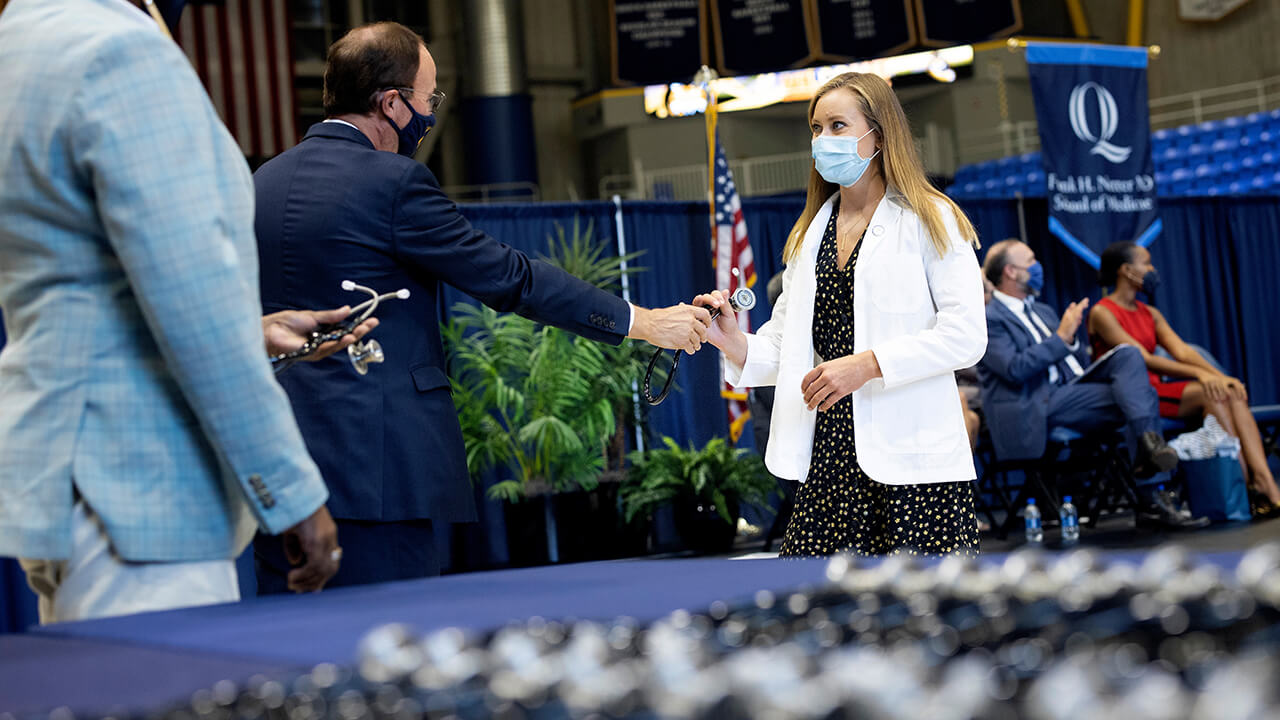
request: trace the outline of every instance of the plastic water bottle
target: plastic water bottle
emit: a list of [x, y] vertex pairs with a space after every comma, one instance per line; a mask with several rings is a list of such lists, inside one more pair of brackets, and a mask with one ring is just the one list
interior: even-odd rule
[[1029, 544], [1038, 544], [1042, 543], [1043, 539], [1042, 516], [1040, 511], [1036, 505], [1035, 498], [1029, 498], [1023, 514], [1024, 514], [1026, 539]]
[[1072, 503], [1072, 496], [1066, 495], [1060, 509], [1061, 542], [1064, 547], [1075, 545], [1079, 539], [1079, 522], [1077, 509]]

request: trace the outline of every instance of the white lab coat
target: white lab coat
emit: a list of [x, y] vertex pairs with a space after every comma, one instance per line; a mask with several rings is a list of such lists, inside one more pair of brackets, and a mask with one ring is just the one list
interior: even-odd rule
[[[974, 365], [985, 353], [987, 336], [980, 270], [972, 246], [963, 241], [949, 208], [942, 212], [952, 249], [940, 259], [921, 220], [892, 188], [879, 203], [869, 223], [854, 271], [854, 352], [873, 350], [883, 373], [853, 393], [856, 459], [868, 477], [883, 484], [900, 485], [973, 480], [976, 476], [953, 371]], [[800, 251], [784, 272], [783, 289], [769, 321], [748, 338], [748, 349], [743, 368], [726, 362], [725, 379], [737, 387], [777, 385], [765, 462], [772, 473], [785, 479], [806, 480], [810, 465], [816, 414], [804, 406], [801, 379], [822, 360], [815, 355], [812, 333], [816, 280], [816, 257], [835, 201], [832, 195], [809, 225]]]

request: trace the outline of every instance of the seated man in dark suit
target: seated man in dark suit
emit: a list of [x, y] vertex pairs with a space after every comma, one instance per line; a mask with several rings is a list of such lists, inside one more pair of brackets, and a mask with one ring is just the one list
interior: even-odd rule
[[[344, 279], [385, 292], [408, 287], [409, 298], [381, 306], [378, 339], [387, 348], [385, 363], [359, 378], [344, 356], [297, 367], [280, 376], [308, 446], [330, 490], [330, 509], [343, 540], [343, 564], [330, 587], [438, 574], [431, 524], [474, 521], [475, 509], [461, 432], [451, 396], [439, 326], [441, 283], [447, 283], [502, 311], [509, 311], [614, 345], [631, 336], [668, 348], [696, 351], [705, 337], [709, 311], [684, 305], [657, 311], [633, 306], [544, 262], [534, 260], [470, 226], [427, 168], [410, 157], [433, 123], [435, 111], [444, 96], [437, 91], [435, 63], [420, 36], [397, 23], [380, 23], [353, 30], [330, 47], [324, 78], [325, 121], [312, 126], [300, 144], [268, 162], [256, 172], [256, 229], [261, 266], [261, 292], [265, 308], [326, 307], [350, 301], [339, 288]], [[260, 592], [282, 592], [287, 561], [281, 550], [264, 541], [255, 544]]]
[[1004, 240], [991, 247], [984, 263], [984, 273], [994, 286], [993, 298], [987, 305], [988, 346], [978, 368], [984, 411], [997, 457], [1002, 460], [1034, 459], [1044, 455], [1050, 428], [1063, 427], [1082, 432], [1123, 426], [1136, 477], [1148, 481], [1139, 485], [1151, 506], [1139, 516], [1171, 527], [1202, 526], [1179, 512], [1172, 496], [1154, 490], [1177, 463], [1176, 453], [1165, 444], [1161, 434], [1157, 396], [1146, 381], [1145, 365], [1139, 352], [1122, 349], [1085, 375], [1091, 359], [1077, 334], [1088, 299], [1071, 304], [1060, 318], [1051, 308], [1033, 299], [1043, 288], [1043, 272], [1031, 248], [1018, 240]]

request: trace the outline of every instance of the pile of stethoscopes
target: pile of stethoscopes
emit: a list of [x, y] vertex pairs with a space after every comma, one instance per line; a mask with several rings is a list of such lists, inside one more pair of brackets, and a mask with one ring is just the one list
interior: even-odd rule
[[[340, 286], [346, 291], [360, 291], [371, 295], [370, 299], [355, 307], [347, 317], [339, 323], [323, 326], [312, 332], [306, 342], [300, 347], [292, 351], [275, 355], [270, 358], [275, 373], [279, 374], [303, 358], [313, 353], [323, 344], [340, 340], [373, 315], [381, 301], [393, 299], [407, 299], [410, 295], [410, 290], [403, 288], [391, 293], [381, 294], [372, 289], [345, 279]], [[373, 339], [355, 343], [347, 348], [349, 360], [358, 374], [366, 375], [370, 364], [384, 362], [385, 358], [381, 345]]]
[[[664, 352], [663, 348], [658, 348], [652, 356], [647, 368], [642, 387], [643, 396], [649, 404], [655, 406], [661, 403], [668, 395], [672, 387], [681, 356], [681, 351], [676, 350], [666, 379], [659, 394], [655, 397], [651, 390], [652, 376], [657, 365]], [[754, 307], [756, 300], [754, 293], [748, 287], [740, 287], [732, 292], [728, 302], [735, 312], [743, 312]], [[711, 320], [714, 321], [721, 313], [720, 308], [711, 311]]]

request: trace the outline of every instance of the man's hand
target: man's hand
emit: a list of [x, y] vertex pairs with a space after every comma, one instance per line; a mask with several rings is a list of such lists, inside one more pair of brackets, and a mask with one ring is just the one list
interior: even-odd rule
[[666, 349], [683, 350], [690, 354], [695, 353], [707, 339], [708, 327], [711, 323], [709, 311], [705, 308], [682, 304], [676, 306], [654, 309], [635, 307], [635, 316], [632, 330], [628, 337], [637, 338]]
[[330, 578], [338, 571], [342, 552], [337, 543], [337, 528], [326, 507], [321, 506], [316, 512], [285, 532], [283, 538], [286, 556], [291, 565], [300, 565], [289, 572], [287, 579], [289, 589], [295, 592], [306, 592], [319, 591]]
[[801, 383], [801, 388], [807, 408], [813, 410], [826, 411], [842, 399], [860, 388], [871, 379], [883, 376], [874, 352], [870, 350], [824, 362], [806, 374]]
[[[286, 310], [263, 316], [262, 321], [264, 339], [268, 355], [273, 356], [294, 351], [304, 345], [312, 332], [321, 326], [341, 322], [351, 313], [350, 307], [345, 306], [334, 310], [318, 311]], [[378, 325], [377, 318], [369, 318], [340, 340], [324, 343], [313, 353], [302, 358], [305, 362], [318, 360], [344, 349], [362, 338]]]
[[1078, 330], [1083, 318], [1084, 311], [1088, 308], [1089, 302], [1088, 297], [1068, 306], [1063, 313], [1057, 333], [1064, 343], [1070, 345], [1076, 342]]

